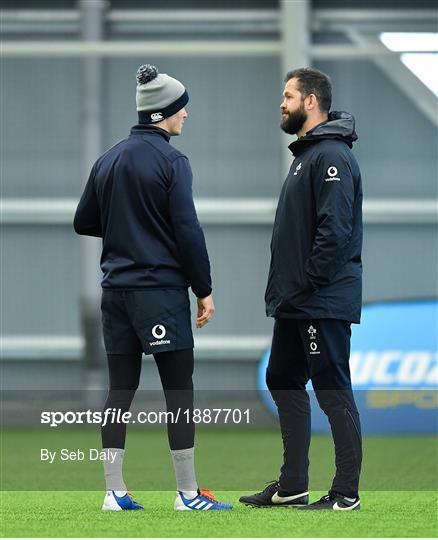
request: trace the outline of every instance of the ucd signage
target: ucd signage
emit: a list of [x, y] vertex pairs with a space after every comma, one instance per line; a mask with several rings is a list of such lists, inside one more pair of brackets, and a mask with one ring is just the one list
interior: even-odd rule
[[[363, 308], [361, 325], [352, 325], [352, 349], [350, 361], [351, 375], [364, 433], [423, 433], [436, 432], [438, 427], [438, 302], [433, 300], [373, 304]], [[269, 355], [269, 350], [263, 358], [259, 367], [259, 387], [262, 391], [263, 400], [269, 409], [276, 414], [276, 408], [265, 385], [265, 373]], [[314, 431], [329, 431], [329, 426], [326, 417], [320, 410], [312, 391], [312, 427]]]

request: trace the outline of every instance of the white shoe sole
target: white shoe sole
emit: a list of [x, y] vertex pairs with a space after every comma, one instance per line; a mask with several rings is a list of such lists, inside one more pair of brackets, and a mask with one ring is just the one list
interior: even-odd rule
[[174, 510], [177, 511], [192, 511], [192, 509], [185, 506], [178, 506], [174, 505]]
[[339, 507], [336, 502], [334, 506], [333, 504], [333, 510], [336, 511], [347, 511], [360, 510], [360, 500], [359, 500], [351, 506], [347, 507]]
[[102, 511], [123, 511], [123, 510], [117, 503], [114, 499], [113, 497], [105, 497], [102, 507]]

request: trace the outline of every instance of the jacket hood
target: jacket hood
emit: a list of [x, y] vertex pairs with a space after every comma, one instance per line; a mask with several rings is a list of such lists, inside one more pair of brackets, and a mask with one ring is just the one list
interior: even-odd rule
[[322, 139], [338, 139], [347, 143], [350, 148], [353, 146], [353, 142], [358, 139], [355, 129], [355, 121], [354, 116], [347, 112], [341, 111], [333, 111], [329, 113], [327, 121], [317, 125], [309, 131], [304, 136], [299, 138], [290, 144], [289, 148], [294, 155], [296, 155], [315, 142]]

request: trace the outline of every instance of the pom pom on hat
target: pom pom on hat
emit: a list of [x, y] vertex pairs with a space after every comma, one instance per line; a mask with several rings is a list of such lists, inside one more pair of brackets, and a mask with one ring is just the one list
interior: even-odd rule
[[151, 81], [157, 77], [159, 73], [157, 68], [150, 64], [144, 64], [138, 68], [136, 75], [137, 84], [140, 85], [145, 84]]

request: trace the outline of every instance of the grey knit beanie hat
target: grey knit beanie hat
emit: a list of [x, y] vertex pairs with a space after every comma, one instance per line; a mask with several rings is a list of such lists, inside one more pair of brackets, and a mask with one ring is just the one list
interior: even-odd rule
[[173, 115], [183, 108], [187, 103], [189, 99], [188, 94], [182, 83], [166, 74], [160, 74], [155, 66], [146, 64], [139, 67], [136, 76], [137, 81], [136, 100], [139, 122], [143, 124], [151, 124], [159, 122]]

